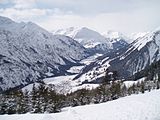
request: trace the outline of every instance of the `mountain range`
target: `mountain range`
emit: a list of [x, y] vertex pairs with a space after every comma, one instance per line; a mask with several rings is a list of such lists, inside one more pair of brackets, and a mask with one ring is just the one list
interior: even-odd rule
[[111, 32], [111, 31], [107, 33], [103, 34], [100, 33], [85, 27], [79, 28], [73, 27], [72, 27], [65, 29], [61, 29], [53, 31], [53, 34], [57, 35], [63, 35], [68, 36], [72, 38], [77, 41], [86, 48], [91, 50], [93, 52], [99, 53], [103, 53], [103, 54], [109, 51], [123, 48], [123, 47], [128, 45], [127, 39], [129, 39], [122, 34], [118, 32]]
[[127, 46], [117, 51], [114, 51], [106, 54], [100, 57], [94, 62], [84, 68], [83, 69], [80, 74], [78, 74], [75, 78], [75, 79], [79, 79], [82, 81], [96, 81], [104, 76], [106, 72], [106, 70], [112, 71], [116, 71], [120, 79], [126, 79], [138, 72], [144, 69], [150, 65], [154, 62], [159, 60], [160, 58], [160, 29], [157, 29], [153, 31], [146, 34], [142, 37], [140, 37]]
[[94, 81], [99, 82], [100, 78], [104, 76], [107, 70], [112, 71], [116, 71], [120, 77], [125, 79], [144, 69], [152, 63], [160, 59], [160, 28], [150, 32], [135, 34], [134, 37], [132, 36], [133, 42], [127, 42], [132, 40], [128, 37], [119, 32], [111, 31], [100, 33], [85, 27], [79, 28], [71, 27], [66, 29], [62, 29], [50, 32], [31, 22], [22, 22], [18, 23], [8, 18], [4, 17], [0, 17], [0, 80], [0, 92], [8, 90], [19, 87], [22, 87], [35, 82], [43, 82], [43, 79], [56, 76], [74, 74], [68, 71], [68, 69], [74, 66], [80, 65], [84, 64], [80, 61], [88, 57], [90, 57], [98, 53], [103, 54], [94, 61], [89, 64], [85, 65], [82, 69], [76, 76], [73, 80], [88, 81]]

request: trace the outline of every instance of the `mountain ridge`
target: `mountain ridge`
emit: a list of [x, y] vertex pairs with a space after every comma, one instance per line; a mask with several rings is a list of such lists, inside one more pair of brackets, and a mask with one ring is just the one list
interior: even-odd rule
[[53, 32], [53, 34], [58, 34], [65, 35], [71, 37], [77, 41], [81, 44], [86, 48], [93, 50], [95, 52], [106, 53], [107, 51], [109, 52], [110, 50], [119, 49], [126, 46], [127, 45], [129, 44], [125, 41], [128, 38], [126, 37], [118, 37], [114, 38], [116, 37], [110, 38], [112, 37], [107, 37], [104, 35], [93, 30], [86, 27], [78, 28], [71, 27], [66, 29], [61, 29]]
[[158, 61], [160, 58], [160, 48], [159, 50], [160, 44], [160, 30], [158, 29], [157, 29], [144, 36], [137, 39], [130, 44], [128, 46], [123, 48], [118, 51], [114, 51], [110, 53], [104, 55], [98, 58], [97, 61], [92, 63], [84, 68], [80, 74], [75, 77], [75, 79], [79, 79], [83, 81], [84, 80], [93, 81], [97, 80], [103, 76], [104, 76], [107, 69], [110, 71], [117, 71], [120, 78], [118, 79], [126, 79], [131, 76], [140, 71], [144, 69], [148, 66], [155, 61]]
[[79, 64], [78, 61], [79, 61], [87, 56], [89, 56], [89, 54], [85, 48], [80, 44], [71, 38], [70, 37], [62, 36], [55, 36], [44, 29], [35, 24], [31, 22], [25, 23], [17, 23], [9, 19], [4, 17], [0, 17], [0, 21], [4, 21], [5, 19], [11, 23], [9, 24], [4, 24], [0, 25], [0, 45], [1, 43], [0, 50], [1, 48], [0, 55], [0, 72], [1, 70], [0, 77], [0, 91], [4, 91], [15, 87], [28, 84], [32, 82], [39, 81], [40, 81], [44, 78], [63, 74], [68, 74], [67, 69], [75, 64]]

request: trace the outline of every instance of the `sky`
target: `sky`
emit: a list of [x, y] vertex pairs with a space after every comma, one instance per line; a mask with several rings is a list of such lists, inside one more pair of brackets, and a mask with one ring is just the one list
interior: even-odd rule
[[0, 16], [5, 16], [10, 18], [18, 22], [24, 21], [26, 22], [31, 21], [50, 31], [57, 29], [67, 28], [72, 26], [79, 27], [87, 27], [95, 30], [100, 32], [109, 31], [107, 30], [119, 31], [127, 34], [139, 32], [147, 32], [155, 29], [160, 26], [160, 0], [0, 0]]

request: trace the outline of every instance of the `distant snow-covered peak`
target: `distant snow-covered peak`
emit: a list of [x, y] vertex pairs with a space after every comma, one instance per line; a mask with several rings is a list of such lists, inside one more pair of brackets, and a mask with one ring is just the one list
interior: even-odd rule
[[119, 32], [110, 30], [108, 31], [107, 31], [101, 34], [107, 38], [113, 39], [122, 38], [126, 38], [126, 36]]
[[61, 29], [53, 31], [53, 34], [59, 34], [68, 36], [76, 39], [77, 38], [89, 38], [97, 36], [99, 36], [97, 37], [101, 36], [99, 33], [86, 27], [68, 27], [70, 28], [62, 29]]
[[56, 35], [57, 34], [69, 36], [69, 37], [74, 38], [75, 34], [79, 31], [80, 28], [76, 27], [71, 27], [64, 29], [54, 30], [53, 33], [54, 34]]
[[[72, 38], [77, 41], [83, 45], [88, 47], [89, 46], [96, 47], [94, 46], [95, 44], [96, 42], [96, 46], [98, 44], [104, 43], [108, 45], [108, 48], [112, 48], [112, 45], [108, 39], [103, 36], [99, 33], [86, 27], [69, 27], [71, 28], [56, 30], [58, 31], [53, 31], [53, 34], [59, 34], [68, 36]], [[94, 42], [94, 45], [93, 44]]]

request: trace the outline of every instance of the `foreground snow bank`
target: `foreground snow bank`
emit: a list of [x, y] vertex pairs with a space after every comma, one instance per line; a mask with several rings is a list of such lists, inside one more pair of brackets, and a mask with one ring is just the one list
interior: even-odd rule
[[129, 96], [105, 103], [92, 105], [81, 106], [72, 108], [65, 108], [62, 113], [48, 114], [34, 114], [14, 115], [2, 115], [0, 116], [0, 120], [47, 120], [108, 120], [106, 119], [111, 120], [160, 120], [160, 90], [156, 90], [158, 91], [153, 91], [149, 93], [142, 94]]

